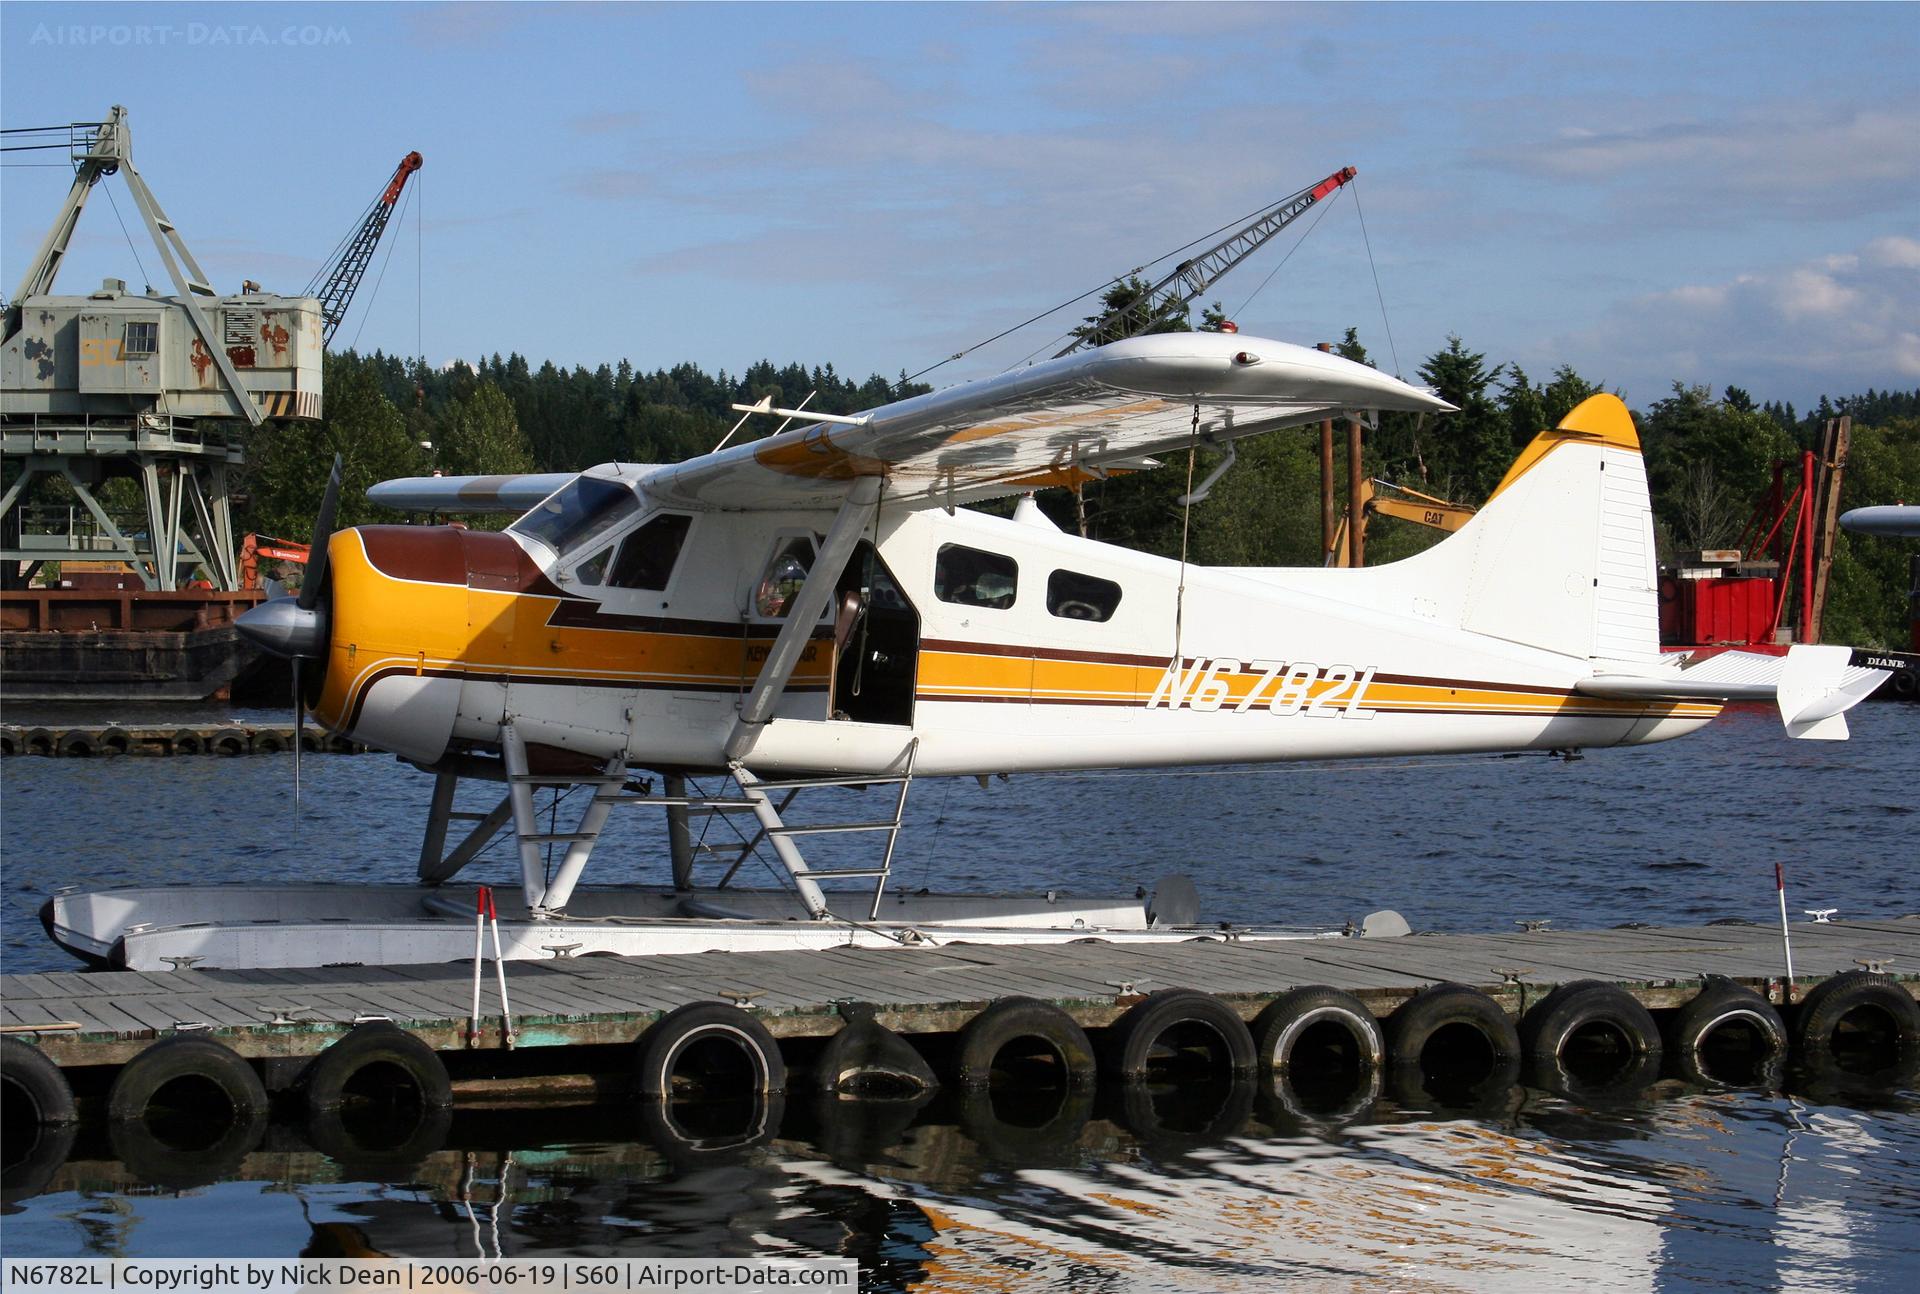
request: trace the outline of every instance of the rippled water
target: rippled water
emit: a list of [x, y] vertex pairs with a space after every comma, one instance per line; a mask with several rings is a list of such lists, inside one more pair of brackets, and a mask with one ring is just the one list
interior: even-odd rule
[[[1635, 1104], [1594, 1108], [1524, 1087], [1470, 1113], [1377, 1101], [1343, 1123], [1302, 1119], [1260, 1092], [1229, 1093], [1186, 1123], [1102, 1098], [1087, 1120], [1012, 1131], [945, 1097], [923, 1106], [790, 1100], [771, 1141], [725, 1154], [654, 1143], [615, 1112], [457, 1116], [443, 1148], [410, 1165], [334, 1162], [285, 1125], [210, 1185], [142, 1182], [97, 1128], [86, 1127], [34, 1195], [10, 1181], [3, 1237], [8, 1254], [241, 1255], [374, 1249], [406, 1255], [821, 1253], [856, 1255], [873, 1288], [1196, 1290], [1291, 1288], [1907, 1289], [1920, 1245], [1920, 1093], [1699, 1091], [1666, 1082]], [[900, 871], [909, 886], [1126, 890], [1176, 870], [1194, 875], [1208, 916], [1329, 924], [1391, 905], [1423, 929], [1500, 930], [1519, 917], [1553, 917], [1562, 926], [1774, 916], [1772, 865], [1786, 863], [1793, 906], [1877, 917], [1920, 911], [1920, 709], [1876, 704], [1854, 711], [1852, 743], [1788, 743], [1770, 713], [1736, 710], [1698, 736], [1643, 751], [1596, 751], [1580, 762], [1470, 759], [1285, 769], [921, 783], [915, 789]], [[306, 814], [291, 812], [290, 758], [76, 761], [9, 759], [2, 768], [6, 970], [65, 969], [33, 915], [46, 890], [71, 882], [302, 878], [401, 879], [411, 872], [427, 779], [382, 757], [308, 758]], [[655, 864], [655, 833], [633, 824], [603, 877]]]

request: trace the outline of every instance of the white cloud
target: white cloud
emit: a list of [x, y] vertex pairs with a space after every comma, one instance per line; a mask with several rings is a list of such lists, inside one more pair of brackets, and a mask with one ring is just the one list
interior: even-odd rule
[[1887, 236], [1875, 239], [1866, 245], [1864, 253], [1869, 262], [1882, 267], [1906, 269], [1920, 269], [1920, 240], [1898, 236]]
[[1920, 242], [1891, 234], [1868, 242], [1858, 253], [1843, 253], [1742, 274], [1724, 282], [1692, 284], [1630, 299], [1614, 307], [1591, 331], [1559, 341], [1566, 354], [1601, 354], [1609, 370], [1625, 377], [1631, 402], [1658, 399], [1675, 379], [1717, 388], [1731, 383], [1749, 389], [1757, 397], [1806, 402], [1822, 392], [1836, 395], [1920, 378], [1920, 337], [1913, 325], [1920, 316], [1920, 276], [1885, 273], [1886, 265], [1920, 267]]
[[1725, 225], [1763, 217], [1833, 216], [1840, 205], [1853, 212], [1912, 209], [1920, 200], [1920, 103], [1897, 103], [1869, 108], [1817, 110], [1797, 97], [1721, 110], [1689, 98], [1596, 105], [1590, 101], [1494, 102], [1485, 106], [1519, 126], [1517, 136], [1490, 121], [1495, 137], [1475, 150], [1475, 158], [1489, 167], [1599, 188], [1612, 208], [1632, 211], [1635, 218]]
[[1842, 285], [1831, 275], [1800, 267], [1785, 274], [1775, 293], [1775, 304], [1782, 317], [1792, 320], [1813, 316], [1834, 316], [1851, 311], [1860, 301], [1860, 292]]

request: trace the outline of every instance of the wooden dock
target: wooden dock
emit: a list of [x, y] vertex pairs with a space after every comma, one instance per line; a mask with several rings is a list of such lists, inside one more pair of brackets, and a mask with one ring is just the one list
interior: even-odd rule
[[[778, 1038], [825, 1036], [842, 1027], [841, 1003], [871, 1003], [878, 1023], [906, 1035], [954, 1031], [995, 999], [1022, 995], [1052, 1002], [1086, 1028], [1106, 1027], [1147, 991], [1180, 986], [1217, 995], [1248, 1017], [1289, 987], [1322, 984], [1352, 992], [1381, 1017], [1426, 985], [1449, 980], [1484, 989], [1515, 1017], [1558, 983], [1593, 978], [1624, 987], [1652, 1010], [1679, 1007], [1712, 975], [1726, 976], [1785, 1004], [1780, 928], [1737, 924], [1262, 942], [1203, 941], [1126, 947], [1099, 943], [1014, 947], [972, 945], [623, 958], [597, 957], [508, 963], [507, 977], [519, 1049], [629, 1043], [662, 1014], [688, 1003], [718, 1000], [743, 1004]], [[15, 974], [0, 976], [0, 1022], [8, 1033], [27, 1034], [61, 1067], [123, 1064], [160, 1036], [204, 1029], [246, 1058], [292, 1058], [317, 1054], [358, 1021], [386, 1017], [442, 1052], [466, 1051], [472, 966], [453, 964], [378, 968]], [[1794, 924], [1795, 1001], [1815, 982], [1843, 972], [1882, 968], [1920, 998], [1920, 913], [1895, 919]], [[503, 1046], [489, 966], [478, 1050]]]
[[[292, 751], [296, 731], [291, 724], [195, 724], [71, 725], [0, 725], [0, 755], [33, 755], [72, 758], [107, 758], [123, 756], [228, 756], [280, 754]], [[312, 753], [363, 754], [368, 748], [310, 725], [305, 729], [303, 750]]]

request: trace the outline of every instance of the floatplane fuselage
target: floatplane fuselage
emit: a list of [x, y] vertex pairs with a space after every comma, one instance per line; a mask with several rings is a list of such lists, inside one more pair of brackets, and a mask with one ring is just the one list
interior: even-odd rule
[[[1152, 466], [1151, 457], [1359, 410], [1446, 411], [1434, 395], [1319, 351], [1228, 334], [1145, 337], [849, 418], [826, 418], [682, 465], [609, 464], [567, 477], [410, 480], [376, 487], [375, 500], [418, 510], [526, 509], [503, 533], [447, 526], [363, 526], [331, 535], [319, 599], [275, 602], [249, 616], [259, 640], [308, 662], [309, 697], [322, 724], [438, 774], [420, 876], [431, 889], [477, 851], [476, 837], [445, 853], [447, 808], [460, 778], [495, 777], [509, 789], [482, 829], [518, 835], [524, 908], [519, 956], [572, 944], [610, 951], [795, 945], [794, 940], [931, 940], [956, 925], [970, 938], [1178, 934], [1190, 903], [1148, 908], [891, 896], [881, 904], [887, 866], [836, 872], [809, 862], [802, 846], [816, 830], [781, 817], [795, 789], [884, 782], [904, 790], [913, 777], [1644, 744], [1694, 731], [1732, 697], [1773, 697], [1795, 735], [1844, 736], [1842, 712], [1877, 681], [1828, 654], [1681, 672], [1658, 652], [1652, 521], [1638, 439], [1618, 399], [1596, 396], [1534, 440], [1470, 524], [1417, 557], [1373, 569], [1220, 569], [1151, 556], [1062, 532], [1027, 498], [1005, 519], [960, 505]], [[664, 807], [673, 830], [673, 890], [615, 903], [577, 884], [608, 811], [636, 801]], [[743, 814], [783, 865], [792, 894], [692, 898], [689, 813]], [[554, 833], [532, 810], [534, 787], [594, 785], [578, 830]], [[824, 881], [837, 875], [873, 883], [853, 911]], [[732, 791], [689, 795], [686, 778], [717, 774]], [[664, 792], [635, 787], [634, 769], [664, 774]]]

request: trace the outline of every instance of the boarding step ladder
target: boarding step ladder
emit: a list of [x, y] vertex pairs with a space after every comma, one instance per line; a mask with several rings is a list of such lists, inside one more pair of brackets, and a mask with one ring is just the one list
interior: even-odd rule
[[[893, 860], [917, 757], [918, 738], [913, 738], [903, 751], [902, 770], [898, 775], [882, 776], [863, 775], [763, 780], [737, 761], [730, 766], [730, 774], [744, 797], [752, 802], [761, 831], [747, 847], [748, 851], [765, 838], [794, 881], [803, 903], [815, 918], [831, 916], [819, 879], [872, 879], [874, 883], [867, 919], [877, 918]], [[872, 820], [789, 826], [782, 816], [801, 792], [817, 788], [895, 786], [897, 791], [891, 817]], [[798, 843], [800, 837], [887, 832], [882, 861], [875, 867], [847, 868], [815, 868], [808, 863]], [[777, 791], [786, 793], [777, 806], [771, 797]]]
[[[667, 808], [676, 836], [675, 853], [691, 860], [692, 846], [685, 836], [688, 817], [693, 811], [711, 815], [752, 813], [759, 829], [736, 846], [700, 847], [721, 862], [734, 855], [718, 887], [723, 889], [762, 842], [769, 842], [811, 916], [821, 919], [831, 915], [817, 880], [828, 878], [871, 878], [874, 884], [868, 919], [877, 917], [895, 850], [917, 754], [918, 738], [911, 739], [903, 752], [901, 774], [762, 780], [737, 761], [729, 767], [729, 779], [740, 789], [737, 796], [684, 795], [682, 778], [668, 777], [664, 795], [635, 790], [621, 759], [610, 760], [598, 776], [534, 774], [528, 767], [524, 744], [511, 725], [504, 725], [502, 744], [512, 818], [522, 866], [522, 886], [529, 912], [537, 918], [558, 915], [564, 909], [613, 808], [627, 805]], [[824, 787], [884, 786], [899, 787], [890, 819], [790, 826], [783, 818], [803, 790]], [[799, 836], [887, 831], [884, 853], [878, 867], [819, 869], [809, 866], [795, 839]], [[534, 787], [544, 785], [592, 786], [594, 790], [575, 831], [542, 829], [533, 800]], [[546, 851], [558, 843], [568, 848], [557, 871], [548, 880]], [[776, 805], [772, 794], [785, 792]]]

